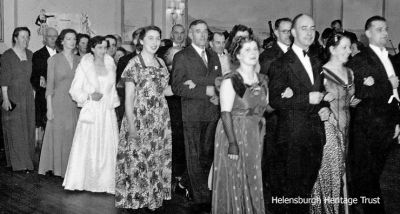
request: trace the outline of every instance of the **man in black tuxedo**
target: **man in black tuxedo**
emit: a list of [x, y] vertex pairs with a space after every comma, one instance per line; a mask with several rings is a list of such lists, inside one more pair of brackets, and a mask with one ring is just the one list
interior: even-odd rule
[[[217, 121], [220, 115], [218, 101], [214, 99], [216, 95], [214, 84], [216, 77], [221, 76], [221, 68], [218, 55], [206, 47], [208, 36], [208, 24], [202, 20], [194, 20], [189, 27], [189, 34], [192, 44], [179, 52], [174, 57], [172, 71], [172, 89], [175, 94], [181, 97], [182, 115], [187, 166], [188, 172], [193, 194], [193, 199], [196, 204], [200, 204], [209, 211], [211, 200], [211, 193], [208, 189], [207, 184], [208, 174], [213, 160], [214, 140]], [[191, 89], [183, 83], [191, 79], [197, 86]]]
[[[273, 195], [272, 203], [277, 204], [273, 201], [274, 197], [282, 197], [295, 198], [299, 197], [305, 199], [310, 198], [313, 186], [316, 180], [320, 166], [322, 155], [323, 146], [325, 142], [325, 134], [322, 120], [327, 120], [329, 115], [328, 103], [322, 100], [324, 99], [322, 79], [320, 75], [321, 66], [317, 58], [309, 57], [307, 53], [309, 46], [313, 43], [315, 34], [315, 25], [313, 19], [309, 16], [304, 14], [300, 14], [293, 19], [293, 27], [291, 31], [294, 38], [294, 42], [291, 49], [280, 58], [271, 64], [269, 73], [272, 77], [270, 83], [270, 103], [272, 107], [278, 111], [278, 138], [276, 144], [280, 146], [285, 153], [281, 154], [285, 159], [284, 168], [284, 186], [282, 195]], [[309, 204], [297, 204], [292, 202], [284, 205], [287, 206], [287, 213], [301, 214], [309, 212]], [[282, 206], [275, 211], [278, 213], [286, 213]]]
[[46, 89], [47, 71], [47, 62], [48, 58], [56, 54], [57, 53], [56, 48], [56, 40], [58, 36], [58, 33], [56, 29], [50, 27], [46, 29], [44, 37], [44, 46], [33, 54], [32, 61], [32, 72], [30, 80], [33, 87], [35, 91], [35, 107], [36, 127], [39, 128], [44, 129], [47, 120], [46, 115], [47, 110], [45, 94]]
[[[274, 143], [276, 139], [276, 132], [278, 120], [278, 115], [276, 111], [265, 113], [266, 123], [266, 133], [264, 139], [264, 148], [262, 162], [262, 170], [264, 186], [265, 199], [270, 205], [265, 204], [268, 207], [272, 207], [270, 194], [277, 194], [283, 185], [282, 180], [283, 172], [282, 168], [284, 163], [284, 159], [282, 159], [282, 148], [278, 145]], [[261, 68], [260, 72], [266, 75], [270, 78], [269, 70], [270, 64], [279, 58], [288, 51], [292, 43], [291, 38], [292, 21], [288, 18], [281, 18], [275, 21], [274, 30], [277, 40], [273, 42], [273, 44], [262, 53], [260, 55], [259, 59]]]
[[274, 30], [274, 34], [276, 35], [277, 41], [274, 41], [272, 45], [261, 53], [259, 59], [261, 68], [260, 72], [268, 76], [269, 76], [268, 71], [270, 66], [272, 62], [281, 57], [282, 55], [288, 51], [290, 47], [292, 42], [291, 39], [291, 32], [292, 22], [290, 18], [281, 18], [275, 21]]
[[125, 111], [125, 89], [123, 86], [123, 84], [119, 83], [123, 72], [126, 67], [131, 59], [135, 56], [137, 55], [136, 46], [138, 42], [139, 35], [142, 29], [143, 28], [139, 28], [132, 33], [132, 47], [133, 49], [132, 53], [130, 53], [120, 58], [118, 62], [116, 72], [116, 76], [117, 92], [120, 99], [120, 106], [117, 107], [116, 110], [118, 125], [118, 127], [120, 127]]
[[373, 198], [380, 197], [379, 204], [359, 203], [362, 207], [364, 212], [373, 214], [384, 213], [384, 209], [379, 180], [383, 170], [388, 153], [398, 140], [400, 114], [399, 107], [398, 84], [398, 71], [389, 59], [387, 51], [385, 47], [388, 37], [386, 20], [382, 17], [378, 16], [374, 16], [367, 20], [365, 27], [365, 33], [369, 41], [369, 46], [349, 61], [348, 66], [354, 71], [356, 92], [355, 96], [362, 100], [357, 106], [352, 117], [353, 127], [353, 135], [350, 156], [352, 162], [351, 166], [352, 192], [354, 197], [364, 196], [368, 198]]

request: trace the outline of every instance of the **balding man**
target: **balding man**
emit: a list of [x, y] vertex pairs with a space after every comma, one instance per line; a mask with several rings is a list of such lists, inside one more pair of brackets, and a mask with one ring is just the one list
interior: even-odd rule
[[[301, 14], [293, 18], [293, 28], [290, 30], [294, 38], [294, 42], [291, 48], [280, 58], [276, 61], [272, 63], [269, 73], [275, 77], [271, 79], [270, 86], [270, 103], [273, 108], [278, 110], [278, 135], [277, 144], [282, 147], [284, 152], [281, 154], [286, 160], [282, 170], [284, 170], [284, 186], [279, 194], [272, 194], [272, 203], [274, 203], [274, 197], [299, 198], [305, 199], [310, 198], [314, 184], [316, 180], [320, 166], [322, 155], [323, 146], [325, 142], [325, 135], [323, 121], [328, 119], [329, 114], [328, 103], [323, 100], [324, 94], [322, 93], [323, 89], [322, 79], [320, 75], [321, 66], [317, 59], [309, 56], [307, 52], [310, 45], [313, 43], [315, 35], [315, 26], [314, 21], [309, 15]], [[287, 208], [286, 212], [281, 208], [276, 209], [277, 213], [293, 213], [298, 214], [309, 213], [309, 204], [305, 203], [297, 203], [293, 202], [284, 204]]]
[[47, 59], [57, 53], [56, 49], [56, 45], [55, 43], [58, 36], [58, 33], [56, 29], [50, 27], [46, 29], [44, 36], [44, 46], [33, 54], [32, 61], [32, 68], [31, 83], [33, 87], [36, 92], [35, 99], [36, 123], [36, 127], [41, 129], [43, 131], [47, 121], [46, 114], [47, 109], [46, 106], [46, 99], [45, 97], [47, 73]]

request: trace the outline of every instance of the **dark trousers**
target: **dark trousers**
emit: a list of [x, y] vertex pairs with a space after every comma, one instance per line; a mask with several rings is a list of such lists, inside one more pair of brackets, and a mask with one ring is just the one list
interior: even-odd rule
[[171, 121], [172, 139], [172, 148], [173, 146], [172, 153], [172, 173], [173, 177], [181, 176], [185, 173], [186, 169], [185, 147], [183, 129], [183, 122], [181, 121]]
[[265, 206], [267, 210], [275, 210], [280, 208], [271, 202], [272, 197], [282, 197], [284, 192], [284, 188], [285, 164], [286, 159], [285, 153], [287, 149], [284, 145], [277, 143], [278, 116], [277, 112], [273, 111], [275, 112], [267, 113], [264, 115], [266, 119], [266, 133], [264, 137], [264, 147], [262, 161], [262, 173], [264, 197], [265, 202]]
[[192, 189], [194, 203], [211, 203], [211, 191], [208, 190], [208, 175], [213, 161], [214, 145], [215, 134], [217, 123], [217, 121], [203, 122], [195, 121], [183, 121], [185, 149], [187, 164], [187, 168]]
[[[287, 147], [285, 154], [282, 155], [286, 157], [284, 174], [285, 178], [284, 196], [290, 198], [295, 198], [299, 197], [305, 199], [310, 198], [314, 184], [317, 178], [321, 163], [323, 147], [325, 143], [325, 133], [324, 126], [319, 117], [318, 114], [312, 114], [308, 116], [302, 115], [293, 115], [293, 120], [288, 123], [292, 125], [288, 130], [287, 123], [279, 126], [279, 133], [278, 144], [284, 147]], [[309, 204], [294, 203], [286, 204], [288, 214], [309, 214]], [[283, 210], [282, 208], [277, 210]]]
[[[390, 127], [386, 127], [382, 124], [374, 124], [370, 121], [366, 122], [359, 121], [354, 124], [354, 129], [352, 143], [350, 152], [351, 166], [350, 173], [351, 171], [351, 197], [358, 197], [363, 210], [365, 214], [380, 214], [385, 213], [383, 199], [380, 186], [380, 177], [383, 171], [388, 154], [395, 144], [392, 138], [394, 134], [394, 124]], [[361, 203], [361, 196], [363, 196], [370, 199], [380, 197], [379, 203]]]
[[45, 95], [45, 90], [46, 89], [42, 88], [38, 90], [37, 89], [35, 96], [35, 123], [36, 127], [42, 127], [43, 129], [46, 127], [47, 119], [46, 112], [47, 114], [47, 107]]

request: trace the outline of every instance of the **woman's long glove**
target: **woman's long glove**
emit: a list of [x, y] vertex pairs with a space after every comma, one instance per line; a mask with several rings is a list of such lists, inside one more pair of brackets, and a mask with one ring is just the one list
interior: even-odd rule
[[239, 152], [239, 148], [237, 142], [234, 132], [233, 123], [231, 112], [228, 112], [225, 111], [221, 112], [221, 117], [226, 135], [228, 139], [229, 145], [228, 150], [228, 154], [229, 158], [236, 160], [238, 159]]

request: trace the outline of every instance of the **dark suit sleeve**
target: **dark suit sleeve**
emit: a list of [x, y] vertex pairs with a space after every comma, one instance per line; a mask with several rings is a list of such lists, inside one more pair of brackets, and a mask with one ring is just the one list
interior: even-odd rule
[[310, 109], [314, 105], [309, 104], [309, 97], [308, 93], [306, 94], [301, 94], [294, 92], [292, 98], [282, 98], [281, 95], [289, 85], [288, 84], [288, 74], [289, 72], [283, 63], [279, 61], [274, 61], [271, 65], [269, 72], [273, 74], [270, 80], [270, 102], [271, 106], [275, 109], [290, 110], [302, 110], [306, 111]]
[[117, 65], [116, 74], [116, 83], [118, 83], [121, 78], [121, 75], [127, 65], [128, 61], [127, 58], [124, 57], [120, 59]]
[[172, 89], [173, 93], [179, 96], [188, 98], [201, 99], [207, 99], [208, 97], [206, 94], [206, 86], [199, 85], [192, 89], [189, 89], [189, 86], [182, 84], [186, 81], [190, 79], [187, 79], [186, 73], [190, 72], [189, 67], [187, 64], [184, 54], [181, 52], [175, 55], [173, 60], [172, 73]]
[[262, 61], [260, 60], [261, 69], [260, 72], [261, 73], [268, 76], [270, 75], [269, 73], [269, 69], [271, 65], [271, 63], [275, 60], [273, 59], [263, 59]]
[[41, 61], [42, 60], [39, 54], [38, 53], [34, 53], [32, 59], [32, 72], [30, 80], [33, 87], [35, 91], [39, 90], [40, 88], [40, 78], [43, 67], [40, 65], [42, 64]]
[[376, 97], [375, 91], [374, 89], [374, 85], [370, 86], [368, 86], [364, 85], [364, 78], [371, 76], [370, 72], [368, 70], [368, 65], [366, 59], [359, 54], [358, 54], [350, 61], [349, 62], [347, 66], [353, 70], [354, 74], [354, 82], [356, 90], [356, 92], [355, 96], [360, 99], [371, 98]]

